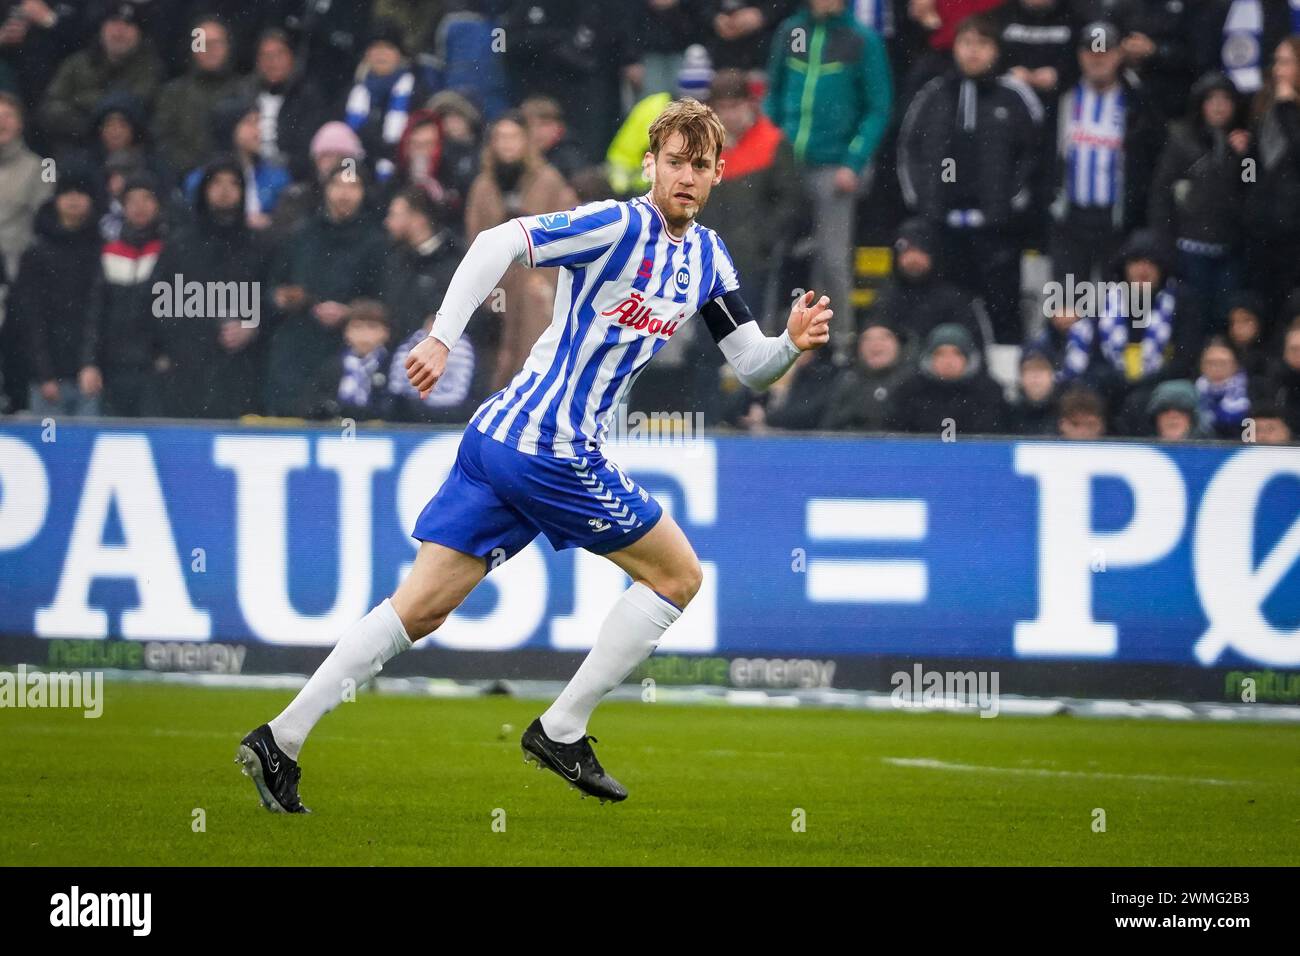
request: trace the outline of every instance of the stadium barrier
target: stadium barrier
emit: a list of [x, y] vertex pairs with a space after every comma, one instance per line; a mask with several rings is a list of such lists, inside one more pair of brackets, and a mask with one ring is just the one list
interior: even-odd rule
[[[608, 455], [663, 503], [697, 548], [704, 570], [703, 589], [641, 673], [663, 682], [766, 686], [888, 688], [890, 675], [919, 661], [998, 668], [1003, 693], [1234, 699], [1247, 676], [1262, 700], [1296, 703], [1300, 668], [1300, 450], [1287, 448], [963, 439], [955, 441], [831, 436], [628, 439], [606, 447]], [[0, 662], [220, 672], [310, 671], [342, 630], [394, 589], [415, 555], [410, 527], [453, 463], [460, 432], [385, 427], [353, 430], [143, 422], [61, 423], [9, 420], [0, 428]], [[491, 574], [453, 618], [385, 672], [469, 678], [566, 676], [590, 643], [624, 577], [605, 560], [582, 551], [554, 552], [541, 538]]]

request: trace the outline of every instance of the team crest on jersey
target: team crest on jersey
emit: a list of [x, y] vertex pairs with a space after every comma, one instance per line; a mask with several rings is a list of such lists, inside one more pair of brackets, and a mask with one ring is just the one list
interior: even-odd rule
[[644, 297], [640, 292], [632, 291], [627, 298], [611, 309], [601, 312], [602, 316], [610, 317], [618, 315], [618, 324], [667, 339], [675, 332], [679, 324], [677, 320], [666, 320], [655, 317], [650, 307], [644, 304]]
[[690, 282], [690, 273], [686, 267], [682, 267], [677, 270], [675, 277], [675, 282], [679, 291], [685, 291], [689, 288]]
[[570, 217], [568, 212], [561, 212], [559, 213], [546, 214], [538, 216], [538, 221], [544, 231], [551, 231], [567, 227], [570, 225]]

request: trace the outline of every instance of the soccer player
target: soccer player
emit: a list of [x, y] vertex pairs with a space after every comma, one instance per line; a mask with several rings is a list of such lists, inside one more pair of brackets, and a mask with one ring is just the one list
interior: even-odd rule
[[300, 749], [315, 723], [341, 701], [345, 690], [373, 678], [387, 661], [439, 627], [488, 573], [543, 533], [557, 550], [580, 547], [607, 557], [633, 580], [611, 609], [587, 658], [553, 704], [525, 730], [520, 743], [525, 757], [602, 800], [623, 801], [628, 793], [598, 762], [585, 732], [594, 707], [652, 653], [702, 583], [700, 563], [681, 529], [649, 493], [603, 456], [601, 445], [615, 410], [644, 366], [697, 310], [739, 378], [748, 387], [763, 390], [781, 377], [803, 351], [826, 345], [832, 313], [827, 297], [808, 292], [792, 303], [787, 329], [776, 338], [763, 335], [739, 291], [739, 279], [722, 239], [694, 220], [723, 174], [724, 127], [711, 109], [690, 98], [671, 103], [652, 124], [645, 163], [651, 191], [629, 201], [598, 201], [564, 212], [516, 218], [481, 233], [471, 245], [451, 280], [428, 337], [413, 348], [405, 361], [408, 380], [423, 395], [435, 387], [469, 319], [513, 261], [531, 268], [561, 267], [553, 319], [513, 381], [481, 404], [463, 434], [454, 468], [418, 518], [412, 536], [422, 542], [410, 573], [394, 593], [345, 633], [299, 694], [280, 715], [245, 736], [238, 757], [269, 811], [307, 812], [298, 795]]

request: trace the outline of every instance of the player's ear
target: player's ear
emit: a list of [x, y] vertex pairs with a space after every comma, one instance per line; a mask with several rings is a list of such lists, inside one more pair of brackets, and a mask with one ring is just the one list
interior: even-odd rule
[[652, 152], [648, 151], [643, 155], [642, 165], [643, 177], [650, 183], [654, 183], [655, 157]]
[[719, 158], [716, 166], [712, 184], [716, 186], [721, 180], [725, 165], [725, 160]]

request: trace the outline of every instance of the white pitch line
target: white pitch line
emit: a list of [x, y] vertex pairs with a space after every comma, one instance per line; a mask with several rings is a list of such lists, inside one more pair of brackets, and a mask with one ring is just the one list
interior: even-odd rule
[[1104, 772], [982, 766], [948, 762], [922, 758], [887, 758], [882, 758], [884, 762], [896, 766], [955, 771], [1013, 774], [1034, 776], [1124, 780], [1158, 782], [1193, 783], [1224, 786], [1254, 784], [1252, 780], [1224, 780], [1207, 778]]

